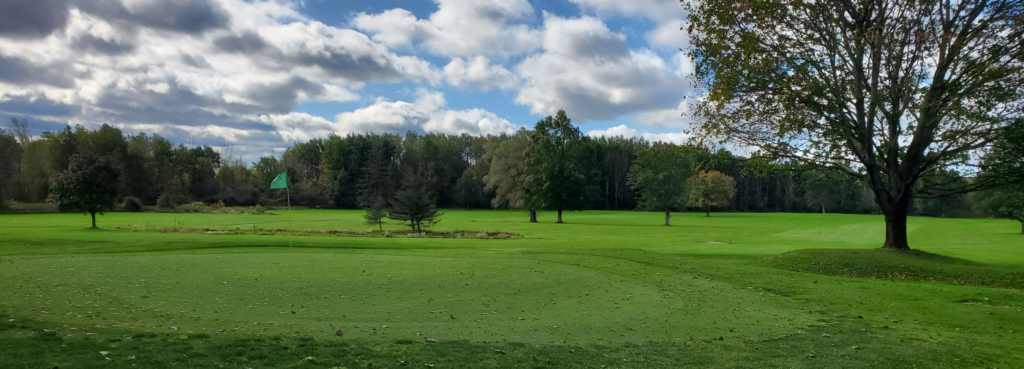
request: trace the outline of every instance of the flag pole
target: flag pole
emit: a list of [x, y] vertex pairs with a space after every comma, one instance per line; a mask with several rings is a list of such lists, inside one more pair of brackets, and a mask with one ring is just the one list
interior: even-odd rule
[[292, 247], [293, 236], [292, 229], [291, 214], [290, 205], [290, 185], [286, 187], [287, 204], [288, 210], [288, 220], [289, 240], [289, 244], [290, 250]]

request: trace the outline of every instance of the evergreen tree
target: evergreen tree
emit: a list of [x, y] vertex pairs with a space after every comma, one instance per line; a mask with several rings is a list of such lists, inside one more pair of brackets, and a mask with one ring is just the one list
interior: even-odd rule
[[369, 225], [377, 225], [380, 231], [383, 231], [382, 226], [383, 218], [388, 216], [387, 213], [387, 203], [382, 196], [378, 196], [375, 200], [370, 203], [366, 208], [366, 214], [364, 214], [364, 218]]
[[409, 225], [413, 231], [422, 231], [424, 227], [428, 227], [438, 222], [439, 213], [436, 207], [436, 199], [432, 193], [430, 180], [420, 171], [409, 170], [404, 177], [402, 187], [397, 191], [391, 205], [387, 217], [391, 219], [400, 221]]
[[589, 205], [596, 189], [593, 181], [598, 177], [596, 160], [600, 158], [589, 138], [581, 134], [578, 128], [574, 127], [564, 111], [559, 111], [555, 117], [550, 116], [538, 122], [532, 135], [531, 146], [526, 152], [527, 164], [526, 188], [530, 189], [525, 200], [529, 208], [545, 208], [557, 210], [557, 223], [562, 223], [562, 211], [567, 210], [582, 210]]

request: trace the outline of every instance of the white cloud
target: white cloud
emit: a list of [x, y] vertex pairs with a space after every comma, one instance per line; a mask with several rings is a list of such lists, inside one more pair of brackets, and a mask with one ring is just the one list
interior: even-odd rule
[[624, 35], [612, 32], [601, 20], [591, 17], [566, 19], [548, 14], [545, 19], [544, 53], [525, 58], [516, 69], [527, 82], [516, 98], [518, 104], [530, 106], [532, 113], [547, 115], [564, 108], [572, 117], [582, 120], [611, 120], [619, 116], [642, 111], [672, 108], [682, 99], [688, 84], [678, 70], [651, 50], [630, 50]]
[[635, 137], [641, 137], [652, 142], [666, 142], [678, 144], [682, 144], [686, 142], [690, 136], [684, 132], [670, 133], [660, 133], [640, 132], [635, 129], [627, 127], [626, 125], [619, 125], [603, 130], [594, 130], [587, 132], [587, 135], [593, 137], [616, 137], [618, 136], [630, 138]]
[[646, 34], [647, 43], [654, 47], [661, 47], [674, 50], [681, 49], [685, 49], [689, 48], [689, 38], [687, 32], [680, 29], [685, 26], [685, 21], [678, 19], [664, 22]]
[[274, 126], [289, 141], [302, 141], [317, 137], [324, 137], [332, 133], [342, 135], [353, 133], [387, 133], [412, 131], [416, 132], [481, 135], [488, 134], [513, 133], [518, 127], [490, 112], [480, 109], [458, 110], [447, 110], [444, 95], [439, 92], [433, 92], [420, 89], [414, 102], [378, 100], [372, 105], [337, 115], [333, 121], [303, 113], [295, 113], [260, 116], [261, 121]]
[[492, 64], [488, 58], [484, 56], [478, 56], [467, 62], [467, 61], [461, 57], [453, 59], [449, 64], [444, 67], [444, 71], [450, 84], [457, 87], [467, 87], [485, 91], [497, 88], [503, 90], [515, 89], [519, 84], [518, 77], [500, 65]]
[[[293, 1], [191, 0], [94, 0], [58, 1], [46, 0], [48, 5], [39, 9], [57, 12], [53, 25], [7, 30], [0, 26], [0, 113], [92, 126], [103, 123], [185, 139], [192, 137], [216, 143], [238, 145], [240, 151], [258, 151], [260, 147], [278, 147], [299, 137], [311, 137], [302, 125], [291, 127], [279, 122], [316, 126], [317, 119], [292, 112], [304, 101], [338, 102], [359, 100], [358, 92], [369, 82], [406, 80], [433, 85], [444, 82], [445, 73], [424, 59], [392, 52], [387, 46], [358, 31], [326, 25], [301, 14]], [[436, 130], [462, 122], [450, 119], [447, 126], [441, 113]]]
[[438, 5], [438, 10], [426, 19], [418, 19], [406, 9], [392, 9], [376, 14], [359, 13], [352, 21], [354, 27], [374, 34], [373, 39], [395, 48], [409, 47], [420, 41], [430, 51], [436, 54], [458, 56], [471, 56], [483, 54], [510, 56], [532, 51], [539, 46], [539, 32], [525, 25], [512, 23], [532, 16], [534, 10], [527, 0], [434, 0]]

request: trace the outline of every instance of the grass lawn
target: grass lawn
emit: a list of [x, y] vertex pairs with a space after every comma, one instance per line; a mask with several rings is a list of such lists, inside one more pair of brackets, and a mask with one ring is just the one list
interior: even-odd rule
[[[613, 368], [740, 367], [744, 368], [977, 367], [1024, 367], [1024, 238], [1017, 222], [989, 220], [911, 218], [909, 235], [915, 254], [876, 250], [885, 234], [882, 219], [876, 216], [803, 214], [673, 214], [674, 227], [663, 226], [663, 213], [589, 211], [564, 215], [568, 224], [553, 224], [554, 213], [540, 213], [540, 224], [530, 224], [524, 211], [447, 211], [436, 231], [504, 231], [523, 235], [513, 239], [255, 235], [251, 229], [336, 230], [367, 231], [360, 211], [304, 210], [265, 215], [225, 214], [113, 213], [98, 218], [101, 230], [88, 230], [88, 217], [80, 214], [0, 215], [0, 368], [170, 367], [243, 368], [284, 367], [335, 368], [466, 367]], [[162, 233], [146, 228], [179, 226], [247, 230], [248, 234]]]

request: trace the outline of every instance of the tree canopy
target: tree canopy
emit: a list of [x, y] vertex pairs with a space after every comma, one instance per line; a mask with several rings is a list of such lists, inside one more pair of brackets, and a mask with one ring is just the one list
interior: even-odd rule
[[531, 136], [531, 143], [526, 152], [526, 171], [525, 186], [529, 191], [526, 196], [527, 207], [534, 209], [553, 209], [557, 211], [558, 223], [562, 223], [562, 211], [567, 210], [582, 210], [590, 205], [595, 188], [595, 180], [597, 176], [596, 153], [589, 137], [582, 135], [578, 128], [572, 125], [565, 111], [560, 111], [554, 116], [549, 116], [538, 122]]
[[707, 94], [694, 109], [704, 136], [758, 148], [765, 157], [835, 169], [868, 184], [888, 224], [884, 248], [908, 249], [906, 222], [912, 198], [943, 196], [1001, 185], [1012, 178], [995, 178], [973, 181], [954, 189], [939, 185], [916, 187], [921, 176], [940, 167], [976, 168], [979, 159], [1021, 116], [1024, 70], [1022, 0], [852, 0], [805, 1], [801, 0], [699, 0], [688, 4], [691, 51], [698, 91]]
[[688, 148], [659, 142], [654, 144], [648, 149], [639, 151], [629, 173], [629, 184], [639, 192], [639, 206], [646, 210], [661, 211], [665, 212], [665, 225], [670, 225], [670, 211], [683, 209], [687, 203], [686, 182], [694, 173], [694, 155], [689, 155], [685, 152]]
[[115, 209], [118, 190], [119, 169], [106, 158], [86, 152], [70, 156], [67, 169], [51, 179], [51, 201], [58, 205], [58, 210], [62, 212], [81, 212], [90, 214], [92, 219], [92, 228], [96, 228], [96, 215]]
[[691, 205], [699, 209], [704, 209], [706, 216], [710, 217], [711, 208], [719, 208], [727, 206], [735, 195], [736, 191], [735, 186], [735, 182], [733, 178], [720, 172], [711, 170], [702, 172], [695, 176], [689, 178], [687, 182], [688, 194], [688, 200]]

